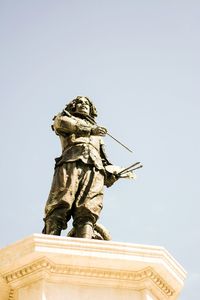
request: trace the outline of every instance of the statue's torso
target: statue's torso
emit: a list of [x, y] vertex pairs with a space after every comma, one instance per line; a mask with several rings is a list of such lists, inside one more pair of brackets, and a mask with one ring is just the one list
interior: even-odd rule
[[[99, 169], [104, 169], [101, 158], [100, 153], [100, 149], [103, 144], [103, 140], [101, 136], [90, 135], [90, 131], [84, 131], [84, 129], [92, 126], [90, 122], [84, 119], [77, 118], [73, 116], [65, 120], [68, 128], [66, 129], [69, 131], [62, 134], [58, 134], [60, 138], [62, 150], [62, 155], [61, 162], [68, 162], [72, 161], [81, 160], [87, 164], [91, 164], [95, 165]], [[74, 129], [78, 127], [78, 126], [83, 129], [80, 132]], [[56, 124], [60, 124], [58, 126], [62, 126], [58, 121], [54, 125], [56, 130]]]

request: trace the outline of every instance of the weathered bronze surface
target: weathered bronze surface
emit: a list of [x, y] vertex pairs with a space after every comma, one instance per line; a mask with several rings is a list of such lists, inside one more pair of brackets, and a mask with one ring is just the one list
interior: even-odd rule
[[104, 148], [103, 136], [107, 134], [107, 129], [96, 124], [95, 120], [97, 112], [95, 107], [89, 98], [83, 96], [79, 96], [70, 102], [61, 113], [54, 117], [54, 121], [52, 128], [59, 137], [61, 142], [62, 150], [62, 155], [56, 159], [55, 170], [52, 184], [48, 199], [45, 208], [45, 225], [43, 231], [44, 234], [60, 235], [62, 230], [67, 228], [67, 222], [73, 217], [73, 229], [70, 231], [69, 236], [86, 238], [109, 239], [109, 235], [105, 228], [100, 226], [96, 223], [98, 219], [103, 206], [103, 201], [104, 185], [110, 187], [119, 177], [130, 177], [130, 173], [121, 171], [118, 173], [108, 160]]

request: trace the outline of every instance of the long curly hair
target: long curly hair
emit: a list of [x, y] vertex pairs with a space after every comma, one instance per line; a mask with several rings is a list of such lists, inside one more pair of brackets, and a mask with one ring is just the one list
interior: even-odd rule
[[85, 96], [77, 96], [76, 98], [71, 101], [66, 105], [64, 110], [68, 111], [70, 114], [74, 114], [76, 109], [76, 105], [78, 101], [82, 98], [84, 98], [88, 100], [90, 107], [90, 117], [94, 118], [97, 117], [97, 110], [95, 106], [89, 98]]

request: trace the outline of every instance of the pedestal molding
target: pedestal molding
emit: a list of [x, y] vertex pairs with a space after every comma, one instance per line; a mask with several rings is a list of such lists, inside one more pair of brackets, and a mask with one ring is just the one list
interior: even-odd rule
[[[74, 253], [76, 255], [82, 255], [83, 251], [86, 254], [101, 257], [105, 257], [105, 252], [107, 257], [114, 255], [120, 259], [123, 258], [133, 259], [139, 261], [142, 257], [142, 260], [150, 261], [150, 259], [155, 260], [162, 260], [162, 263], [173, 272], [177, 279], [181, 282], [185, 279], [186, 273], [182, 266], [174, 259], [164, 247], [156, 246], [142, 245], [109, 241], [90, 240], [84, 239], [84, 240], [77, 238], [71, 238], [59, 236], [55, 236], [40, 234], [34, 234], [28, 237], [24, 240], [21, 240], [15, 243], [15, 247], [16, 251], [20, 253], [21, 256], [25, 256], [33, 251], [42, 253], [42, 252], [51, 254], [53, 252], [60, 254]], [[1, 262], [5, 265], [15, 261], [17, 259], [13, 256], [12, 249], [12, 244], [5, 248], [1, 249], [2, 254], [1, 257]]]
[[14, 289], [10, 289], [9, 293], [9, 297], [8, 300], [14, 300]]
[[0, 250], [0, 299], [5, 300], [23, 299], [37, 300], [44, 296], [46, 300], [55, 298], [60, 294], [62, 300], [65, 300], [65, 292], [69, 291], [70, 295], [76, 299], [80, 299], [82, 291], [90, 294], [88, 299], [92, 299], [97, 296], [94, 291], [100, 291], [96, 300], [103, 300], [107, 299], [107, 292], [112, 294], [115, 299], [123, 299], [118, 295], [122, 295], [127, 299], [132, 299], [176, 300], [181, 291], [186, 274], [184, 270], [168, 252], [162, 247], [130, 244], [108, 241], [101, 241], [53, 236], [39, 234], [35, 234], [5, 248]]
[[89, 277], [113, 279], [122, 280], [126, 280], [128, 285], [128, 281], [134, 282], [135, 281], [139, 282], [140, 281], [145, 281], [146, 279], [150, 279], [165, 295], [170, 296], [174, 295], [175, 291], [161, 276], [150, 267], [137, 271], [131, 271], [133, 272], [125, 271], [102, 269], [97, 269], [89, 267], [80, 267], [78, 268], [74, 266], [70, 265], [66, 266], [67, 265], [56, 264], [49, 260], [50, 259], [42, 258], [37, 261], [31, 264], [27, 264], [27, 265], [14, 271], [3, 274], [3, 278], [7, 281], [8, 284], [11, 284], [16, 281], [26, 277], [33, 273], [37, 271], [45, 271], [48, 273], [71, 275]]

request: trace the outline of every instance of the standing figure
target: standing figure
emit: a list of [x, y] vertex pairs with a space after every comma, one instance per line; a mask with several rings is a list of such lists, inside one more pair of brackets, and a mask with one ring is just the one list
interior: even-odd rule
[[97, 126], [95, 119], [97, 112], [95, 107], [87, 97], [79, 96], [67, 105], [64, 110], [55, 117], [52, 127], [55, 132], [59, 137], [61, 141], [62, 151], [61, 157], [56, 158], [55, 171], [50, 192], [45, 208], [45, 226], [43, 230], [44, 234], [60, 235], [62, 230], [67, 228], [67, 222], [73, 217], [74, 237], [90, 238], [94, 238], [94, 227], [98, 219], [103, 206], [103, 201], [104, 185], [109, 187], [117, 180], [117, 176], [110, 173], [106, 172], [105, 167], [111, 165], [106, 156], [104, 149], [104, 143], [102, 137], [106, 135], [107, 131], [104, 127]]

